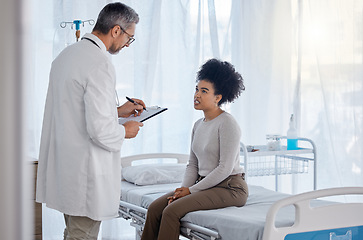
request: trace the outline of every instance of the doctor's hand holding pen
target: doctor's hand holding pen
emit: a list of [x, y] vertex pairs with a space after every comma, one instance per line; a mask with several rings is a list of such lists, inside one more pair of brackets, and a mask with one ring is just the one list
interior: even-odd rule
[[131, 98], [126, 97], [128, 101], [127, 101], [122, 105], [117, 108], [118, 112], [118, 117], [122, 117], [124, 118], [128, 117], [133, 114], [135, 116], [139, 116], [145, 109], [146, 111], [146, 107], [145, 103], [142, 100], [134, 98], [131, 99]]
[[[145, 103], [142, 100], [133, 98], [133, 99], [127, 97], [128, 102], [126, 102], [122, 105], [118, 107], [117, 108], [118, 113], [118, 117], [122, 117], [125, 118], [131, 116], [131, 115], [138, 116], [142, 113], [142, 111], [146, 109]], [[123, 124], [125, 128], [125, 138], [135, 138], [138, 133], [138, 132], [143, 125], [143, 123], [135, 121], [129, 121]]]

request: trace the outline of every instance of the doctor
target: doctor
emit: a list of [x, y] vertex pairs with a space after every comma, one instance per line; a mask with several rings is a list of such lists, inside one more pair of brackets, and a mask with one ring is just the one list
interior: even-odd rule
[[116, 107], [116, 98], [115, 87], [116, 81], [115, 70], [105, 51], [115, 55], [124, 47], [129, 47], [134, 40], [135, 28], [139, 20], [137, 13], [128, 6], [118, 2], [106, 5], [99, 14], [96, 24], [91, 34], [85, 34], [82, 40], [64, 49], [52, 63], [49, 85], [46, 102], [40, 149], [36, 198], [37, 202], [46, 203], [47, 207], [58, 210], [64, 214], [66, 226], [64, 233], [64, 239], [70, 240], [79, 239], [97, 239], [100, 224], [102, 220], [117, 217], [120, 197], [121, 167], [120, 150], [125, 138], [133, 138], [137, 135], [142, 123], [131, 121], [127, 122], [123, 125], [118, 125], [118, 117], [125, 117], [140, 114], [145, 106], [144, 102], [138, 99], [132, 99], [139, 104], [134, 104], [128, 101], [120, 107]]

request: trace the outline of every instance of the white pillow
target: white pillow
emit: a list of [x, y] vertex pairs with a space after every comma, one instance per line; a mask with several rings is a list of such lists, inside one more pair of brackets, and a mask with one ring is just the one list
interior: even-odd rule
[[186, 166], [185, 164], [180, 164], [174, 163], [176, 164], [146, 164], [135, 166], [131, 166], [122, 168], [122, 177], [127, 181], [133, 183], [137, 185], [146, 185], [161, 184], [182, 182]]

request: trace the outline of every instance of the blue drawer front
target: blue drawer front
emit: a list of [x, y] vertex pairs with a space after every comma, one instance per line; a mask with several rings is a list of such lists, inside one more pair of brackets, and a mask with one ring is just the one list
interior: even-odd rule
[[357, 226], [355, 227], [341, 228], [325, 230], [315, 231], [309, 232], [297, 233], [289, 234], [285, 236], [284, 240], [362, 240], [363, 238], [363, 226]]

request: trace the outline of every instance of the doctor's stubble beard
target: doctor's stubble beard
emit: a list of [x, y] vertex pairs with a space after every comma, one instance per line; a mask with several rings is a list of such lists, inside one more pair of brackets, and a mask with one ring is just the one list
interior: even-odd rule
[[120, 47], [117, 49], [115, 45], [116, 44], [112, 44], [109, 49], [108, 52], [113, 55], [114, 55], [118, 54], [121, 50], [122, 49], [126, 46], [126, 44], [121, 47]]

